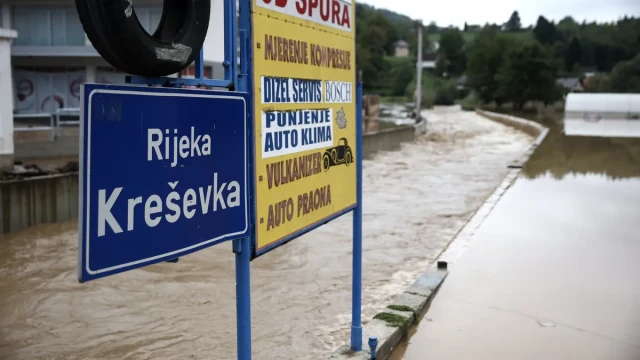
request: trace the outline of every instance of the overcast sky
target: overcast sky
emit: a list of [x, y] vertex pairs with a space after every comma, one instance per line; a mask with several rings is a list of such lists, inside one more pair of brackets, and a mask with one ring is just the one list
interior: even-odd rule
[[486, 0], [482, 1], [472, 0], [355, 0], [359, 2], [366, 3], [379, 8], [385, 8], [408, 16], [415, 19], [422, 20], [425, 25], [432, 21], [441, 26], [454, 25], [460, 27], [464, 26], [465, 21], [470, 24], [496, 23], [501, 24], [507, 21], [513, 11], [518, 10], [523, 26], [534, 25], [539, 15], [544, 15], [547, 19], [557, 21], [569, 14], [579, 22], [583, 20], [600, 22], [609, 21], [614, 21], [626, 15], [640, 17], [640, 0]]

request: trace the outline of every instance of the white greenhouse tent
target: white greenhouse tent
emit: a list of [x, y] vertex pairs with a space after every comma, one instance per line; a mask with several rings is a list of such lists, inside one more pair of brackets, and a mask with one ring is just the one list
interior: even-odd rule
[[569, 93], [566, 99], [564, 119], [564, 131], [566, 135], [571, 136], [625, 137], [640, 137], [640, 94], [588, 93]]

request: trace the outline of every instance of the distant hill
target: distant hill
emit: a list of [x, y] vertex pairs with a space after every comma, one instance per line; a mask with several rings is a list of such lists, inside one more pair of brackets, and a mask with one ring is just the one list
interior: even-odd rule
[[387, 9], [377, 8], [373, 6], [366, 4], [357, 2], [358, 8], [362, 8], [365, 12], [369, 12], [369, 11], [378, 13], [384, 16], [388, 21], [394, 25], [397, 25], [409, 23], [413, 23], [416, 21], [405, 15], [400, 14]]
[[[533, 32], [529, 30], [521, 30], [523, 31], [508, 33], [503, 33], [513, 37], [518, 38], [524, 41], [533, 40]], [[477, 32], [463, 32], [462, 34], [465, 42], [469, 44], [474, 42], [479, 33]], [[430, 41], [435, 42], [439, 42], [441, 34], [437, 33], [435, 34], [427, 34]]]
[[405, 15], [399, 14], [389, 10], [385, 9], [377, 9], [377, 11], [388, 19], [391, 23], [396, 24], [400, 24], [410, 22], [415, 22], [415, 20], [414, 20], [409, 17]]

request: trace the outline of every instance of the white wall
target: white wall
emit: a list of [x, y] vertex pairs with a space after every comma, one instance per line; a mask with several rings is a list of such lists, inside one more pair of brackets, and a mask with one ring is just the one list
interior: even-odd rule
[[204, 49], [204, 59], [206, 63], [216, 62], [221, 64], [224, 60], [224, 0], [211, 0], [211, 12], [209, 26], [203, 49]]
[[13, 137], [13, 90], [10, 49], [11, 41], [18, 36], [14, 30], [0, 29], [0, 94], [3, 94], [0, 97], [0, 167], [12, 165], [13, 161], [14, 146]]
[[640, 138], [640, 94], [621, 94], [601, 93], [597, 94], [569, 93], [565, 102], [564, 133], [569, 136], [627, 137]]

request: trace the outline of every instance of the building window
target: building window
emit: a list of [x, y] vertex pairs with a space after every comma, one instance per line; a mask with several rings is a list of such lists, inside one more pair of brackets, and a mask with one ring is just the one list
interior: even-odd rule
[[135, 6], [134, 10], [139, 21], [142, 26], [149, 34], [153, 34], [159, 25], [162, 13], [162, 6]]
[[18, 33], [18, 37], [14, 43], [17, 46], [85, 46], [85, 35], [75, 7], [63, 6], [52, 7], [17, 5], [13, 7], [13, 24]]
[[46, 113], [55, 113], [57, 109], [66, 108], [78, 108], [80, 103], [80, 86], [85, 80], [86, 71], [84, 67], [69, 68], [21, 67], [14, 67], [12, 71], [15, 85], [14, 94], [14, 112], [23, 114]]

